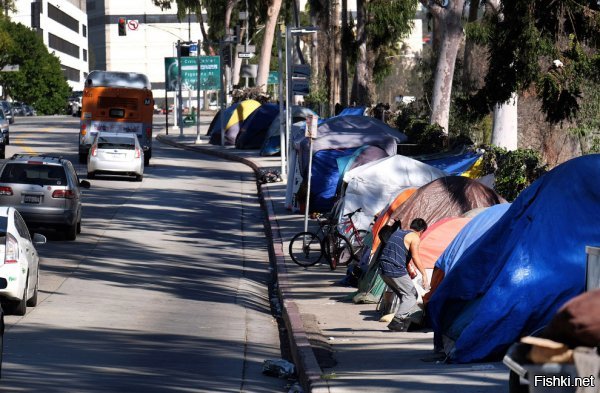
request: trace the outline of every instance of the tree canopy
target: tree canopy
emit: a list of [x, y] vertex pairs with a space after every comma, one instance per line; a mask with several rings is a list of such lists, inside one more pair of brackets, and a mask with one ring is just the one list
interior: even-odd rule
[[14, 100], [26, 102], [34, 106], [40, 114], [52, 114], [61, 112], [70, 93], [70, 89], [63, 75], [59, 59], [55, 56], [50, 54], [38, 35], [33, 31], [21, 24], [17, 24], [1, 18], [0, 23], [0, 45], [3, 45], [2, 37], [10, 36], [10, 41], [3, 48], [3, 64], [10, 64], [19, 65], [20, 69], [16, 72], [0, 72], [0, 84], [4, 87], [4, 92]]

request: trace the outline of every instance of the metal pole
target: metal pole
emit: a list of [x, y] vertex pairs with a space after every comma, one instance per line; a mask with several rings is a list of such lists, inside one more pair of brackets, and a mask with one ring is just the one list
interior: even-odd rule
[[195, 143], [201, 143], [200, 132], [200, 103], [201, 81], [201, 58], [200, 53], [201, 43], [199, 39], [197, 45], [198, 49], [197, 54], [197, 94], [196, 117], [196, 130], [197, 134]]
[[[225, 75], [224, 72], [225, 65], [224, 64], [220, 67], [221, 73], [221, 110], [220, 119], [221, 141], [221, 146], [224, 146], [225, 132], [224, 127], [225, 125], [223, 121], [224, 113], [226, 105], [226, 90], [224, 78]], [[221, 41], [220, 46], [220, 50], [221, 56], [223, 53], [223, 41]]]
[[[165, 123], [166, 135], [168, 135], [168, 99], [167, 84], [165, 84]], [[168, 77], [165, 77], [165, 81], [169, 81]], [[167, 72], [166, 70], [165, 68], [165, 72]]]
[[178, 85], [177, 121], [177, 124], [179, 128], [181, 137], [183, 136], [182, 105], [182, 73], [181, 42], [179, 39], [177, 42], [177, 48], [178, 70], [178, 75], [177, 79]]
[[[285, 42], [286, 48], [286, 55], [285, 59], [286, 67], [286, 129], [285, 127], [286, 134], [286, 147], [288, 150], [288, 157], [291, 155], [289, 153], [291, 149], [290, 137], [291, 119], [290, 103], [293, 93], [290, 87], [292, 74], [291, 71], [291, 56], [292, 56], [290, 43], [291, 39], [290, 27], [286, 27], [286, 38]], [[287, 173], [290, 173], [290, 163], [288, 159], [287, 168]]]
[[304, 227], [304, 231], [307, 232], [308, 230], [308, 224], [309, 206], [311, 186], [312, 166], [313, 146], [313, 142], [311, 137], [309, 137], [309, 159], [308, 174], [307, 185], [306, 204], [305, 208]]
[[[248, 48], [249, 28], [249, 13], [248, 0], [246, 0], [246, 19], [245, 24], [246, 24], [245, 45], [244, 52], [248, 54]], [[249, 79], [246, 75], [245, 80], [245, 87], [248, 88], [249, 83]], [[246, 57], [245, 61], [245, 65], [249, 65], [249, 61]]]
[[279, 84], [278, 89], [280, 118], [279, 116], [280, 126], [279, 128], [280, 132], [280, 145], [281, 167], [281, 173], [282, 179], [286, 179], [287, 175], [287, 170], [286, 163], [287, 153], [286, 149], [287, 144], [285, 131], [286, 127], [284, 118], [285, 112], [284, 108], [283, 81], [284, 70], [283, 65], [283, 57], [281, 41], [282, 30], [280, 24], [277, 34], [278, 64], [279, 62]]

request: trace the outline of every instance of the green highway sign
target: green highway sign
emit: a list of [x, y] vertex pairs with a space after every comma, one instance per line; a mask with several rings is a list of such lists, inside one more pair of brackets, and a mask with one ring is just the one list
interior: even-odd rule
[[267, 84], [279, 84], [279, 72], [277, 71], [270, 71], [268, 76], [268, 80]]
[[[201, 56], [200, 59], [201, 70], [200, 75], [201, 79], [200, 84], [200, 90], [219, 90], [221, 86], [220, 56]], [[198, 57], [181, 57], [181, 66], [182, 89], [187, 90], [197, 90], [198, 68]], [[174, 91], [178, 90], [177, 82], [177, 78], [179, 70], [178, 57], [167, 57], [165, 60], [165, 79], [167, 91]]]

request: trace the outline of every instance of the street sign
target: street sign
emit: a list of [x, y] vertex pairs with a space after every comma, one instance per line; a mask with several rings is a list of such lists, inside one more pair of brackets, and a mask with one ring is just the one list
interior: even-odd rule
[[[200, 56], [201, 73], [200, 90], [218, 90], [221, 88], [220, 67], [220, 56]], [[198, 56], [193, 57], [181, 57], [182, 68], [181, 66], [182, 88], [188, 90], [197, 90], [198, 66]], [[178, 67], [177, 57], [169, 57], [165, 59], [166, 91], [178, 91], [177, 83], [178, 71]]]
[[311, 73], [311, 69], [310, 65], [302, 64], [298, 64], [300, 65], [293, 65], [292, 71], [293, 77], [303, 77], [307, 78], [310, 77]]
[[238, 58], [243, 59], [249, 59], [253, 57], [254, 57], [255, 54], [253, 53], [243, 52], [239, 52], [238, 54]]
[[139, 25], [139, 21], [137, 20], [128, 20], [127, 23], [128, 29], [134, 31], [138, 29]]
[[267, 84], [279, 84], [279, 72], [277, 71], [270, 71], [268, 76], [268, 80]]
[[198, 45], [195, 43], [191, 43], [189, 47], [189, 56], [197, 56], [198, 54]]
[[248, 45], [238, 44], [236, 47], [237, 52], [255, 53], [256, 52], [256, 48], [255, 45]]
[[310, 92], [310, 83], [308, 79], [306, 78], [298, 78], [294, 77], [293, 79], [292, 77], [292, 90], [293, 94], [298, 95], [305, 96], [309, 94]]

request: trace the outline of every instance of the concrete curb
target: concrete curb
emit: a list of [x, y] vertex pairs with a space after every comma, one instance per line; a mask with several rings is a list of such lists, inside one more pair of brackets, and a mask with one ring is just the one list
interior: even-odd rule
[[[292, 356], [296, 367], [299, 380], [305, 392], [322, 393], [329, 393], [329, 387], [326, 380], [321, 379], [321, 370], [307, 336], [298, 307], [294, 300], [290, 290], [290, 283], [285, 262], [283, 241], [275, 211], [268, 187], [263, 187], [259, 184], [258, 189], [259, 199], [265, 215], [265, 226], [267, 237], [271, 239], [269, 243], [269, 256], [276, 269], [279, 296], [283, 308], [282, 316], [288, 332], [288, 337]], [[258, 164], [252, 160], [229, 153], [200, 146], [189, 146], [172, 140], [165, 135], [157, 135], [156, 139], [165, 144], [183, 149], [242, 163], [250, 167], [256, 174], [260, 168]]]

